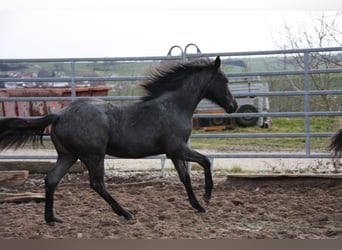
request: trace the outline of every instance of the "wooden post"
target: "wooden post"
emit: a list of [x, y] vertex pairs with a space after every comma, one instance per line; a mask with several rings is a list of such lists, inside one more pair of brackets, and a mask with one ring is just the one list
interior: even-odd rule
[[28, 177], [29, 171], [25, 170], [19, 170], [17, 171], [0, 171], [0, 186], [4, 186], [11, 187], [19, 186], [23, 185], [26, 180]]

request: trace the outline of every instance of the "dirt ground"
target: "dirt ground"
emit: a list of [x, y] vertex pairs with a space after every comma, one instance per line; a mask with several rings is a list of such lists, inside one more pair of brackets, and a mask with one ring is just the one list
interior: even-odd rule
[[[202, 172], [192, 172], [192, 177], [194, 190], [203, 206], [207, 208], [207, 213], [199, 213], [190, 207], [183, 186], [174, 172], [169, 172], [165, 178], [160, 178], [160, 172], [120, 172], [109, 171], [106, 175], [106, 182], [110, 193], [120, 201], [123, 206], [136, 216], [133, 220], [128, 221], [114, 214], [108, 204], [89, 187], [87, 173], [68, 174], [59, 185], [55, 195], [55, 214], [65, 222], [61, 224], [48, 225], [43, 221], [44, 202], [33, 201], [17, 203], [0, 203], [0, 239], [31, 239], [52, 238], [145, 239], [149, 238], [206, 239], [212, 238], [221, 239], [256, 239], [260, 238], [287, 239], [299, 238], [304, 239], [342, 238], [342, 181], [330, 179], [282, 179], [272, 180], [268, 179], [256, 180], [232, 179], [223, 174], [216, 174], [214, 178], [215, 186], [210, 204], [205, 204], [201, 197], [204, 191]], [[30, 174], [24, 186], [14, 190], [2, 188], [2, 192], [27, 192], [44, 193], [44, 175], [38, 174]]]

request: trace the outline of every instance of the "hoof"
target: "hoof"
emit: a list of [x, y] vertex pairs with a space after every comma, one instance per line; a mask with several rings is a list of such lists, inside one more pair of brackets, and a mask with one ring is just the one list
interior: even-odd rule
[[209, 195], [205, 194], [204, 197], [204, 201], [207, 203], [205, 204], [209, 204], [210, 203], [211, 195]]
[[63, 223], [64, 222], [60, 219], [56, 217], [52, 214], [46, 214], [45, 217], [45, 222], [49, 224], [53, 224], [55, 222], [59, 223]]
[[191, 206], [199, 212], [202, 213], [206, 212], [206, 210], [199, 204], [197, 200], [196, 201], [190, 202]]
[[62, 223], [64, 222], [60, 219], [56, 217], [51, 217], [53, 218], [45, 218], [46, 223], [49, 225], [53, 225], [56, 223], [54, 222], [58, 223]]
[[127, 212], [127, 213], [123, 215], [126, 220], [130, 220], [134, 219], [134, 216], [130, 213]]
[[206, 211], [203, 207], [200, 206], [197, 208], [198, 212], [203, 213], [207, 212]]

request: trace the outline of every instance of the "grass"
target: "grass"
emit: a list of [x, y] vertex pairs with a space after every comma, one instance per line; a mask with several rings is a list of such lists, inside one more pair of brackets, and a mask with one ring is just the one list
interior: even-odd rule
[[[190, 139], [191, 148], [198, 149], [222, 151], [232, 151], [237, 150], [252, 151], [257, 149], [260, 151], [288, 151], [286, 150], [294, 151], [303, 150], [305, 147], [305, 138], [259, 138], [221, 138], [209, 139], [206, 138], [202, 139]], [[212, 134], [216, 133], [225, 134], [254, 133], [287, 133], [291, 132], [296, 133], [305, 131], [305, 123], [303, 118], [274, 118], [272, 128], [265, 129], [255, 126], [246, 128], [238, 127], [234, 130], [230, 130], [213, 132], [205, 132], [197, 130], [193, 131], [193, 134], [204, 133]], [[311, 119], [311, 132], [335, 132], [340, 128], [336, 125], [341, 118], [329, 117], [316, 117]], [[326, 150], [328, 143], [329, 145], [330, 138], [322, 137], [324, 138], [311, 138], [311, 150]], [[53, 148], [52, 142], [48, 141], [44, 141], [44, 148]], [[235, 166], [230, 172], [238, 172], [239, 166]]]
[[[210, 139], [206, 138], [200, 139], [191, 139], [191, 147], [198, 149], [208, 149], [220, 151], [235, 150], [253, 150], [257, 149], [261, 151], [264, 150], [280, 151], [285, 150], [303, 150], [305, 147], [305, 138], [300, 137], [298, 138], [228, 138]], [[208, 133], [218, 133], [229, 134], [250, 133], [300, 133], [305, 132], [305, 120], [302, 118], [273, 118], [273, 125], [267, 129], [259, 128], [258, 126], [254, 126], [245, 128], [239, 127], [233, 130], [229, 130], [216, 132], [205, 132]], [[310, 119], [310, 126], [311, 132], [333, 132], [337, 131], [337, 123], [338, 119], [334, 117], [315, 117]], [[326, 150], [328, 143], [329, 145], [330, 138], [323, 137], [321, 138], [311, 138], [311, 149], [316, 150]], [[204, 133], [201, 131], [193, 131], [194, 134], [199, 133]]]
[[242, 173], [243, 171], [242, 167], [236, 165], [231, 168], [227, 170], [229, 171], [227, 172], [234, 173]]

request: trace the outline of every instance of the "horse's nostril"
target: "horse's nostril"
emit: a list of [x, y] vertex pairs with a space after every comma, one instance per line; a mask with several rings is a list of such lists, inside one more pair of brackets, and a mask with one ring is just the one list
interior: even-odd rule
[[232, 113], [236, 111], [237, 109], [237, 105], [235, 101], [234, 103], [233, 103], [229, 105], [229, 109], [230, 113]]
[[233, 102], [233, 109], [232, 107], [233, 111], [234, 112], [237, 110], [238, 106], [238, 105], [235, 99]]
[[237, 106], [236, 102], [232, 102], [234, 103], [229, 104], [228, 108], [226, 110], [227, 113], [233, 113], [237, 110]]

